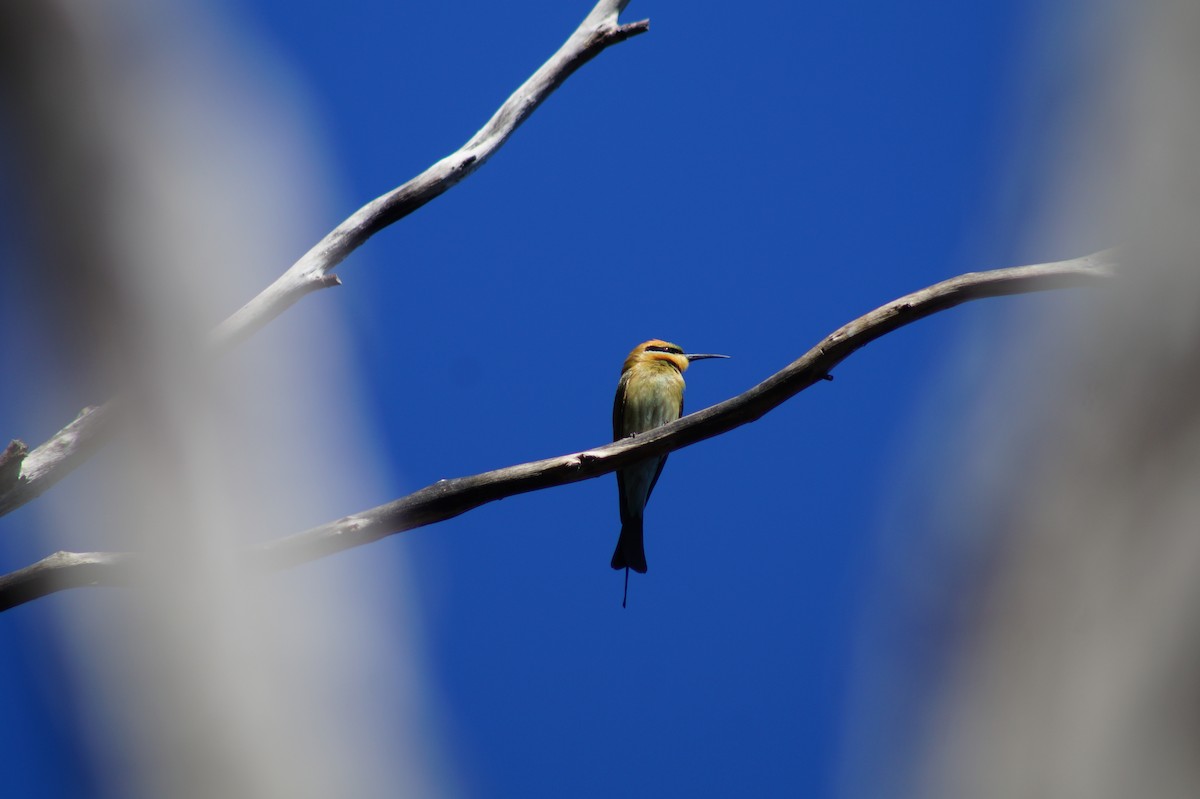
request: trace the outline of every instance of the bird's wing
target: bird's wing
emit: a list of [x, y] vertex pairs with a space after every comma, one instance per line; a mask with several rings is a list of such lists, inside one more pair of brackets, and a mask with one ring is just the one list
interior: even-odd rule
[[[657, 469], [648, 489], [646, 498], [648, 503], [648, 501], [661, 474], [666, 462], [668, 455], [663, 455], [660, 460]], [[682, 416], [683, 406], [683, 400], [681, 396], [679, 407], [679, 412], [676, 419]]]
[[659, 459], [658, 467], [647, 491], [646, 500], [648, 501], [661, 474], [665, 465], [667, 458], [666, 454]]
[[614, 400], [613, 413], [613, 440], [616, 441], [624, 437], [621, 423], [624, 415], [625, 402], [626, 398], [626, 391], [629, 378], [629, 372], [624, 372], [620, 378]]
[[[623, 436], [621, 423], [623, 419], [628, 379], [628, 372], [624, 372], [620, 378], [614, 400], [613, 415], [613, 441], [620, 440]], [[616, 471], [619, 495], [619, 506], [622, 525], [627, 522], [627, 513], [624, 499], [626, 495], [623, 475], [620, 469]]]

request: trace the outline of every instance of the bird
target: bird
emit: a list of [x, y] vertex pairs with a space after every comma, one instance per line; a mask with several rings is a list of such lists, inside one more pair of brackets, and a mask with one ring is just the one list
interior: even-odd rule
[[[730, 356], [714, 354], [689, 354], [673, 343], [653, 338], [635, 347], [624, 361], [614, 401], [613, 416], [613, 441], [642, 433], [681, 418], [685, 383], [682, 375], [692, 361]], [[625, 596], [622, 603], [624, 608], [627, 600], [629, 569], [646, 574], [647, 566], [644, 549], [643, 511], [667, 459], [665, 453], [617, 470], [621, 532], [610, 564], [614, 570], [625, 569]]]

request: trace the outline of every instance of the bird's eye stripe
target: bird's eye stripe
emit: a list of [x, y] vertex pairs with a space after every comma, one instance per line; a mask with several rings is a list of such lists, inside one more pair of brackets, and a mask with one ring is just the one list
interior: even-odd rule
[[683, 354], [681, 349], [673, 347], [655, 346], [647, 346], [644, 351], [651, 352], [659, 352], [682, 355]]

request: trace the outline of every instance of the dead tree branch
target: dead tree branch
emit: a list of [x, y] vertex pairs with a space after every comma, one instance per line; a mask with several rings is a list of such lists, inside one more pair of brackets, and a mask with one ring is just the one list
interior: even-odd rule
[[68, 472], [83, 462], [100, 443], [114, 410], [111, 402], [103, 406], [86, 408], [69, 424], [31, 452], [20, 440], [11, 442], [6, 453], [11, 452], [12, 456], [0, 471], [0, 517], [34, 499], [52, 486]]
[[[375, 541], [390, 535], [449, 519], [498, 499], [602, 476], [647, 457], [673, 451], [752, 422], [812, 385], [825, 379], [833, 368], [858, 349], [892, 331], [933, 314], [976, 299], [1093, 285], [1111, 277], [1115, 263], [1110, 253], [1104, 252], [1068, 261], [964, 274], [892, 301], [834, 331], [797, 360], [744, 393], [649, 432], [589, 450], [439, 482], [394, 501], [267, 544], [246, 553], [250, 570], [271, 570], [284, 568]], [[122, 553], [58, 553], [0, 578], [0, 611], [54, 592], [88, 585], [128, 585], [138, 556]]]
[[[222, 352], [250, 336], [308, 293], [341, 284], [333, 270], [370, 237], [444, 193], [484, 164], [555, 89], [580, 67], [609, 47], [648, 30], [649, 20], [618, 24], [618, 17], [630, 0], [600, 0], [567, 41], [502, 104], [485, 125], [459, 149], [401, 186], [369, 202], [336, 227], [269, 286], [214, 329], [210, 343], [213, 352]], [[25, 456], [18, 474], [0, 470], [0, 515], [6, 514], [43, 493], [88, 458], [108, 433], [115, 415], [112, 401], [102, 406], [85, 409], [76, 420]]]
[[483, 127], [466, 144], [403, 185], [365, 205], [326, 236], [271, 285], [214, 330], [215, 345], [222, 349], [252, 334], [307, 293], [340, 283], [330, 272], [374, 233], [415, 211], [475, 171], [493, 155], [546, 98], [578, 68], [610, 46], [648, 30], [649, 20], [620, 25], [616, 19], [630, 0], [601, 0], [562, 47], [510, 96]]

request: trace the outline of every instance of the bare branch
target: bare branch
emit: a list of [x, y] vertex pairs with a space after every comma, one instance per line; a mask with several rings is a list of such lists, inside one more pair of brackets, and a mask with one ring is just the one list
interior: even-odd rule
[[465, 145], [401, 186], [362, 207], [321, 240], [275, 282], [219, 326], [213, 334], [217, 348], [228, 346], [250, 335], [311, 291], [339, 284], [330, 272], [377, 231], [408, 215], [455, 185], [484, 164], [539, 105], [578, 68], [608, 47], [648, 30], [648, 19], [620, 26], [616, 19], [629, 0], [601, 0], [560, 49], [505, 101], [490, 119]]
[[[554, 90], [581, 66], [609, 47], [648, 30], [648, 20], [619, 25], [618, 16], [630, 0], [600, 0], [564, 45], [503, 103], [491, 118], [465, 145], [401, 186], [369, 202], [335, 228], [267, 288], [214, 329], [210, 344], [219, 353], [250, 336], [308, 293], [341, 284], [337, 275], [331, 273], [346, 257], [375, 234], [442, 194], [484, 164]], [[85, 410], [76, 420], [26, 456], [17, 481], [0, 480], [0, 516], [39, 496], [85, 460], [105, 437], [114, 415], [110, 403]]]
[[77, 466], [84, 462], [102, 441], [109, 422], [114, 415], [114, 400], [102, 406], [91, 406], [82, 410], [76, 419], [34, 450], [16, 455], [9, 463], [11, 470], [10, 480], [0, 475], [0, 515], [6, 514], [42, 494]]
[[[745, 393], [646, 433], [582, 452], [503, 468], [467, 477], [440, 481], [400, 499], [262, 546], [248, 552], [250, 569], [267, 570], [284, 568], [375, 541], [386, 536], [449, 519], [490, 502], [510, 496], [598, 477], [653, 455], [674, 451], [756, 420], [805, 389], [827, 378], [831, 370], [856, 350], [894, 330], [938, 312], [977, 299], [1098, 284], [1112, 276], [1115, 263], [1109, 251], [1068, 261], [964, 274], [890, 302], [836, 330], [800, 358]], [[120, 553], [58, 554], [0, 578], [0, 610], [73, 586], [128, 584], [134, 556]]]
[[29, 566], [0, 577], [0, 611], [7, 610], [13, 607], [62, 590], [92, 585], [123, 586], [132, 583], [134, 556], [126, 553], [74, 553], [60, 551]]

